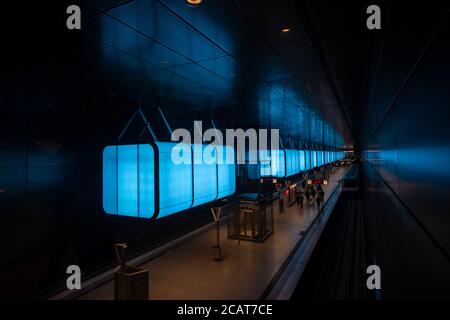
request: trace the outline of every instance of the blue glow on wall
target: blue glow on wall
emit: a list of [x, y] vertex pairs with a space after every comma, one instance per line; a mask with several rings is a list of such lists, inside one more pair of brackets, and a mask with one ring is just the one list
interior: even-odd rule
[[103, 152], [103, 207], [106, 213], [126, 216], [141, 217], [149, 218], [153, 216], [155, 210], [154, 193], [154, 153], [153, 148], [149, 145], [124, 145], [122, 146], [110, 146], [105, 148]]

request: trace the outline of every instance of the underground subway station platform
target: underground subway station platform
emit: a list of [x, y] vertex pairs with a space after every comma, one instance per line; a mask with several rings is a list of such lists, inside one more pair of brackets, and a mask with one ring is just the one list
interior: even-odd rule
[[378, 305], [388, 301], [450, 301], [450, 2], [352, 1], [308, 0], [75, 0], [71, 1], [9, 2], [2, 6], [1, 26], [3, 49], [0, 100], [0, 213], [1, 217], [0, 300], [70, 300], [75, 305], [87, 300], [127, 300], [172, 301], [181, 315], [213, 316], [207, 304], [222, 301], [223, 315], [277, 315], [277, 302], [301, 306], [303, 301], [362, 302]]

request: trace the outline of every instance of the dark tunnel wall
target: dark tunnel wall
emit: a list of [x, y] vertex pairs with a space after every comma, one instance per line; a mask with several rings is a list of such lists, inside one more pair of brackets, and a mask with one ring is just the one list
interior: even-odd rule
[[[450, 201], [449, 168], [450, 150], [450, 65], [448, 61], [450, 54], [450, 24], [447, 4], [431, 8], [412, 4], [407, 9], [399, 4], [392, 6], [386, 28], [373, 87], [373, 94], [365, 125], [366, 159], [365, 166], [366, 206], [374, 252], [374, 263], [379, 264], [382, 272], [382, 298], [450, 297]], [[407, 16], [410, 20], [399, 19], [400, 16]]]

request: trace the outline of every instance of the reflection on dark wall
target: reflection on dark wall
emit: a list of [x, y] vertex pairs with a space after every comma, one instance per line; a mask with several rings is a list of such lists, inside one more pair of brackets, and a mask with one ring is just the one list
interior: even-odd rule
[[[392, 6], [374, 85], [373, 99], [369, 109], [365, 130], [366, 148], [366, 206], [375, 253], [374, 258], [381, 268], [383, 277], [382, 284], [382, 295], [387, 298], [450, 297], [450, 197], [450, 169], [448, 161], [450, 157], [450, 89], [450, 65], [448, 59], [450, 55], [450, 22], [447, 5], [428, 7], [412, 5], [407, 8], [398, 4]], [[409, 21], [417, 21], [406, 26], [397, 16], [409, 16]]]

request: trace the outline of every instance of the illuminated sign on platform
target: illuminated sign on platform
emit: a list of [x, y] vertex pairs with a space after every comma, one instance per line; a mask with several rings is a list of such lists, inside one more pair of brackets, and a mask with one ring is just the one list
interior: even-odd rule
[[313, 180], [307, 180], [307, 184], [310, 185], [322, 185], [320, 184], [326, 185], [328, 184], [328, 180], [315, 179]]

